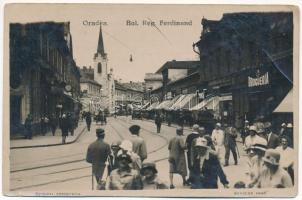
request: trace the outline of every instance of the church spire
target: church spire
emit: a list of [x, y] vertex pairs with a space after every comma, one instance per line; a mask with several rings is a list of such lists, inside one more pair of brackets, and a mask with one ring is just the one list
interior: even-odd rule
[[101, 56], [105, 57], [106, 55], [105, 51], [104, 50], [104, 45], [102, 33], [102, 28], [100, 24], [99, 41], [98, 39], [97, 54], [101, 54]]

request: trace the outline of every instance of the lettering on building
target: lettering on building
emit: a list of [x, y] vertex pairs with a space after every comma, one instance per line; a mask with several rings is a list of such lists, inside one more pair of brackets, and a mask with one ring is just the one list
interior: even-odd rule
[[259, 69], [256, 73], [256, 78], [250, 77], [249, 75], [248, 80], [248, 87], [255, 87], [259, 86], [268, 85], [269, 83], [269, 77], [268, 72], [267, 72], [261, 76], [260, 75]]

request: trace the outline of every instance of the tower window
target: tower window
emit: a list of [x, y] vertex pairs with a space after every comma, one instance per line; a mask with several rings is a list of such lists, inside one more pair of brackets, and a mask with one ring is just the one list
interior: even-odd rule
[[102, 64], [100, 63], [98, 63], [98, 67], [97, 70], [98, 68], [98, 73], [102, 73]]

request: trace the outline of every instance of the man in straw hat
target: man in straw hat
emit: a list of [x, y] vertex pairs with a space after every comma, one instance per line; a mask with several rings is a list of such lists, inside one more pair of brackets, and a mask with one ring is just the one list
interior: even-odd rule
[[261, 144], [262, 143], [267, 140], [257, 135], [257, 130], [256, 126], [252, 125], [251, 127], [250, 125], [249, 132], [249, 136], [246, 137], [244, 147], [245, 150], [249, 149], [250, 147], [254, 145], [255, 145], [259, 140]]
[[223, 187], [228, 188], [228, 183], [229, 183], [224, 173], [220, 163], [216, 155], [210, 153], [209, 145], [209, 141], [205, 138], [201, 137], [202, 138], [197, 138], [195, 143], [192, 162], [193, 170], [192, 169], [193, 175], [193, 179], [191, 187], [193, 189], [203, 189], [201, 188], [209, 189], [218, 188], [218, 176], [220, 180], [220, 182], [225, 186]]
[[[86, 159], [87, 162], [92, 164], [92, 173], [98, 183], [99, 183], [103, 175], [106, 165], [107, 159], [111, 153], [110, 149], [110, 145], [108, 144], [104, 141], [105, 133], [104, 129], [101, 128], [97, 128], [96, 131], [97, 140], [89, 145], [87, 152]], [[92, 180], [92, 186], [93, 184], [93, 178]]]
[[279, 166], [280, 157], [280, 153], [277, 150], [273, 149], [270, 149], [266, 150], [265, 155], [263, 158], [264, 164], [266, 169], [263, 170], [260, 174], [259, 179], [255, 187], [262, 188], [289, 188], [293, 186], [292, 181], [289, 175], [283, 168]]

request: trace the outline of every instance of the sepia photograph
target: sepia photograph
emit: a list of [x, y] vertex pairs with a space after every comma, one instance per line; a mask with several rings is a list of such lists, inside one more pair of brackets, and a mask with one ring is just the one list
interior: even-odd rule
[[4, 6], [4, 97], [3, 146], [3, 194], [10, 196], [121, 196], [144, 197], [293, 197], [297, 195], [298, 185], [298, 123], [299, 10], [297, 6], [267, 5], [223, 5], [197, 4], [193, 5], [155, 4], [83, 4], [11, 3]]

